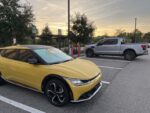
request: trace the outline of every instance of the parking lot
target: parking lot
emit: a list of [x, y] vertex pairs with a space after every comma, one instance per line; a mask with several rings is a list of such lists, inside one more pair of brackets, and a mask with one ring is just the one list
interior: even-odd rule
[[132, 62], [123, 60], [123, 58], [117, 57], [111, 57], [99, 56], [101, 57], [90, 58], [82, 57], [82, 59], [86, 59], [91, 61], [95, 63], [102, 69], [103, 75], [103, 87], [93, 99], [89, 101], [81, 103], [70, 103], [69, 105], [62, 107], [56, 107], [52, 106], [42, 94], [10, 84], [6, 84], [6, 85], [0, 87], [0, 113], [29, 113], [27, 112], [36, 113], [99, 113], [97, 112], [104, 113], [135, 113], [133, 112], [140, 113], [149, 113], [150, 111], [150, 107], [149, 109], [150, 103], [150, 70], [149, 72], [150, 66], [150, 56], [142, 56], [138, 58], [134, 61]]

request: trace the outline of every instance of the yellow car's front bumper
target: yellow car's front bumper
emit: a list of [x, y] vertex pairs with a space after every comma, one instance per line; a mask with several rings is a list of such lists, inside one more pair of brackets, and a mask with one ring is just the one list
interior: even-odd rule
[[73, 85], [68, 79], [67, 81], [72, 91], [73, 97], [72, 101], [70, 102], [80, 102], [84, 101], [89, 100], [93, 97], [94, 97], [96, 93], [100, 90], [102, 86], [101, 79], [101, 75], [98, 75], [98, 76], [89, 82], [89, 83], [82, 86], [77, 86]]
[[80, 97], [78, 100], [73, 100], [70, 102], [80, 102], [87, 101], [93, 98], [98, 92], [102, 87], [102, 83], [100, 83], [96, 85], [93, 89], [88, 92], [87, 92], [81, 96]]

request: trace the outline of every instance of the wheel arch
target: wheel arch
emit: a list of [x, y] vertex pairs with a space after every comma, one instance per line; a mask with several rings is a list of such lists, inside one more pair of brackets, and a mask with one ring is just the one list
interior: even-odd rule
[[3, 75], [1, 71], [0, 72], [0, 77]]
[[95, 52], [94, 51], [93, 48], [88, 48], [87, 47], [86, 52], [91, 51]]
[[49, 75], [48, 75], [43, 79], [41, 87], [42, 91], [44, 92], [46, 85], [47, 84], [49, 80], [53, 79], [57, 79], [62, 81], [66, 86], [69, 91], [70, 95], [70, 99], [73, 99], [73, 94], [71, 89], [69, 85], [64, 79], [64, 78], [59, 75], [51, 74]]
[[127, 49], [125, 49], [123, 53], [123, 55], [128, 51], [132, 51], [136, 54], [134, 55], [137, 55], [135, 50], [131, 48]]
[[[86, 49], [85, 53], [87, 57], [92, 57], [95, 53], [93, 49], [94, 48], [90, 48]], [[90, 51], [94, 54], [92, 56], [88, 56], [88, 52]]]

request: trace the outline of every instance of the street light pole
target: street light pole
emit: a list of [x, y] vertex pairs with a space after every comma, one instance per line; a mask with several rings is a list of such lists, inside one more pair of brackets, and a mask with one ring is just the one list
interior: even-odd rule
[[68, 0], [68, 45], [69, 55], [70, 53], [70, 0]]

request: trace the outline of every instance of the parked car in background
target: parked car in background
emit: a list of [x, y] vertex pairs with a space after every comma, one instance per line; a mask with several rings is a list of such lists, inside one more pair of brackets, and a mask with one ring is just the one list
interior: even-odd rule
[[147, 55], [148, 53], [148, 49], [146, 48], [148, 48], [146, 44], [132, 43], [127, 43], [126, 39], [122, 38], [104, 38], [106, 39], [102, 39], [95, 44], [87, 45], [85, 51], [85, 53], [87, 57], [93, 57], [95, 55], [111, 55], [120, 56], [124, 56], [124, 59], [127, 60], [131, 61], [135, 59], [137, 57], [141, 55]]
[[71, 101], [74, 102], [80, 102], [84, 101], [89, 100], [101, 89], [102, 85], [101, 81], [102, 77], [102, 73], [100, 69], [93, 63], [87, 60], [79, 59], [74, 59], [61, 51], [55, 48], [47, 46], [35, 45], [20, 45], [16, 46], [12, 46], [3, 48], [0, 49], [0, 85], [1, 85], [5, 84], [5, 81], [21, 86], [31, 89], [32, 89], [45, 94], [50, 102], [54, 105], [57, 106], [61, 106], [66, 104]]

